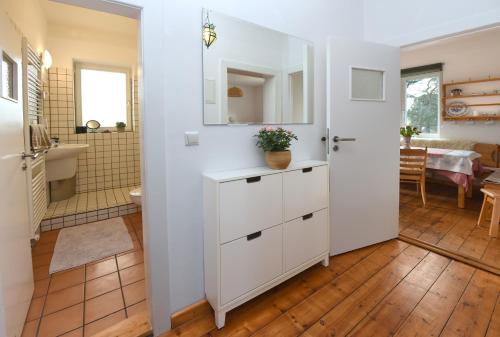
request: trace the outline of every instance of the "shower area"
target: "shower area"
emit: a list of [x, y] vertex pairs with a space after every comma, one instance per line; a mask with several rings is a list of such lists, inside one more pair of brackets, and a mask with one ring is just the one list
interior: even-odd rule
[[[47, 207], [39, 224], [42, 232], [118, 217], [140, 211], [140, 206], [131, 199], [130, 192], [141, 186], [140, 159], [140, 111], [137, 70], [137, 21], [111, 16], [104, 16], [70, 6], [44, 1], [48, 24], [46, 48], [52, 63], [41, 76], [43, 88], [43, 116], [37, 118], [47, 126], [51, 147], [45, 155]], [[61, 171], [72, 166], [70, 171]], [[73, 156], [71, 163], [66, 159]]]
[[[93, 130], [77, 124], [74, 94], [74, 69], [61, 67], [51, 67], [48, 71], [48, 82], [44, 84], [44, 91], [48, 98], [44, 102], [45, 119], [47, 119], [49, 134], [53, 142], [57, 144], [88, 144], [88, 148], [78, 155], [75, 176], [63, 181], [50, 182], [50, 193], [51, 199], [41, 224], [41, 230], [45, 231], [97, 221], [138, 212], [138, 206], [130, 200], [130, 191], [137, 188], [140, 184], [140, 159], [139, 126], [140, 121], [137, 88], [137, 79], [133, 78], [129, 87], [131, 97], [130, 106], [131, 124], [128, 130], [118, 131], [110, 127], [101, 129]], [[74, 188], [75, 194], [67, 198], [63, 198], [70, 190], [69, 195]]]

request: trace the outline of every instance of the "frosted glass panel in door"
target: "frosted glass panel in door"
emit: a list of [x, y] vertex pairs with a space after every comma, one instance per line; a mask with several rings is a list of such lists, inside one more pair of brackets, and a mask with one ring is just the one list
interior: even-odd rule
[[359, 68], [352, 67], [351, 70], [351, 100], [377, 100], [381, 101], [385, 99], [384, 84], [384, 71]]

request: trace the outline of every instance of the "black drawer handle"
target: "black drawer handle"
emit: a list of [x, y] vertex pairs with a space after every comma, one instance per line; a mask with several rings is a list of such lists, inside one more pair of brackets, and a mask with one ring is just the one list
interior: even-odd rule
[[313, 217], [313, 213], [310, 213], [305, 215], [301, 218], [304, 220], [307, 220]]
[[250, 241], [259, 237], [263, 234], [262, 233], [261, 231], [257, 232], [256, 232], [249, 235], [247, 235], [247, 241]]
[[261, 181], [261, 176], [257, 176], [255, 177], [251, 177], [246, 179], [246, 182], [249, 183], [253, 183]]
[[302, 169], [302, 171], [303, 173], [312, 172], [312, 169], [314, 168], [310, 167], [308, 168], [306, 168]]

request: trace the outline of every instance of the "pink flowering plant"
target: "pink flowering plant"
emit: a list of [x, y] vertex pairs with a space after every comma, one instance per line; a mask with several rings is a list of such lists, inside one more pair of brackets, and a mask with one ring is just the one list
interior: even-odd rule
[[269, 126], [261, 129], [259, 131], [255, 136], [258, 140], [256, 145], [261, 148], [265, 151], [285, 151], [289, 149], [291, 144], [292, 139], [298, 140], [297, 136], [292, 132], [279, 127], [275, 129], [275, 128]]

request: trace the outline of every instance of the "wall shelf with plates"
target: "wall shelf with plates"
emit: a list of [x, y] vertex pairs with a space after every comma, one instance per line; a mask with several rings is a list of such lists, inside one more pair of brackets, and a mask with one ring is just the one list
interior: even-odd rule
[[[500, 120], [500, 101], [495, 97], [500, 97], [500, 77], [490, 77], [486, 79], [451, 82], [442, 84], [442, 119], [446, 121], [491, 121]], [[481, 110], [471, 110], [470, 107], [477, 107]]]

